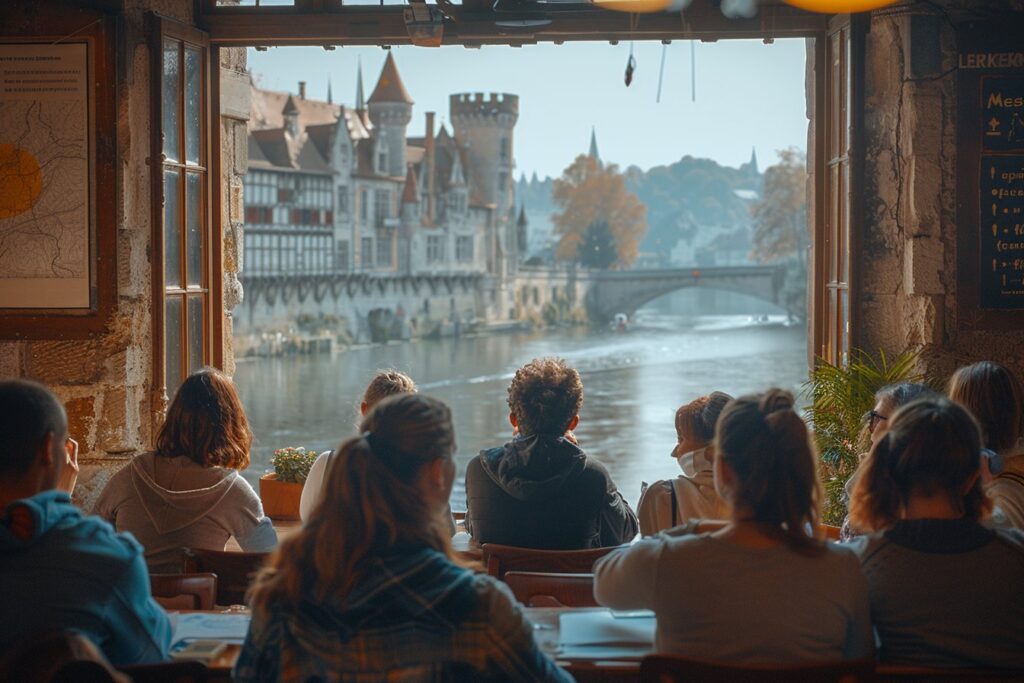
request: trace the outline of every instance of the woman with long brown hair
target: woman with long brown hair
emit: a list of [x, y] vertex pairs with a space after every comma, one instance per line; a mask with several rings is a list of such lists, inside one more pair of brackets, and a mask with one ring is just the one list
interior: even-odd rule
[[251, 588], [252, 623], [234, 672], [235, 682], [277, 681], [456, 680], [563, 681], [572, 680], [537, 649], [531, 630], [506, 588], [492, 578], [476, 574], [452, 562], [446, 510], [455, 472], [455, 442], [450, 410], [443, 402], [418, 394], [400, 394], [381, 401], [364, 418], [360, 436], [341, 443], [329, 465], [323, 499], [301, 529], [282, 543]]
[[814, 453], [805, 424], [795, 410], [792, 394], [775, 388], [765, 393], [732, 400], [723, 410], [716, 427], [714, 472], [716, 488], [731, 510], [728, 523], [703, 534], [696, 520], [607, 555], [595, 564], [595, 596], [600, 604], [619, 609], [651, 608], [657, 614], [656, 648], [658, 652], [747, 664], [787, 664], [870, 658], [874, 650], [865, 584], [856, 555], [846, 548], [821, 542], [816, 536], [821, 496]]
[[150, 572], [176, 573], [181, 571], [181, 548], [188, 547], [222, 550], [229, 538], [234, 537], [243, 550], [254, 552], [268, 551], [276, 547], [277, 537], [270, 520], [264, 515], [260, 499], [247, 481], [238, 474], [250, 464], [250, 449], [253, 437], [243, 406], [229, 377], [212, 368], [205, 368], [190, 375], [177, 390], [158, 434], [154, 451], [139, 455], [112, 477], [100, 496], [93, 513], [107, 519], [119, 531], [130, 531], [143, 546]]
[[970, 411], [981, 427], [984, 445], [995, 457], [982, 468], [982, 485], [999, 510], [998, 521], [1024, 530], [1024, 387], [1016, 375], [1003, 365], [989, 361], [982, 361], [958, 369], [952, 376], [949, 386], [949, 397]]
[[880, 641], [880, 661], [901, 665], [961, 668], [985, 667], [1024, 670], [1024, 531], [986, 529], [980, 522], [992, 505], [983, 492], [980, 480], [982, 440], [976, 420], [961, 406], [943, 397], [915, 401], [893, 414], [887, 433], [876, 442], [863, 465], [850, 502], [851, 523], [871, 534], [850, 544], [859, 553], [868, 584], [873, 620]]

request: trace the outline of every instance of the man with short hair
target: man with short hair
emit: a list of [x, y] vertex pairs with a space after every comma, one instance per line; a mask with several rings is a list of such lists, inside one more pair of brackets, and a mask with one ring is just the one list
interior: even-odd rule
[[465, 527], [478, 542], [547, 549], [578, 549], [618, 545], [630, 541], [638, 532], [637, 517], [617, 489], [603, 466], [580, 449], [572, 432], [578, 423], [583, 399], [583, 389], [579, 373], [559, 358], [544, 358], [531, 361], [517, 371], [508, 390], [509, 420], [513, 428], [514, 439], [501, 447], [483, 451], [468, 463], [466, 478], [467, 509]]
[[166, 658], [172, 630], [166, 614], [150, 595], [150, 584], [141, 546], [128, 534], [118, 534], [99, 517], [84, 517], [69, 496], [77, 473], [77, 444], [69, 438], [66, 414], [58, 399], [42, 385], [24, 380], [0, 380], [0, 582], [5, 597], [0, 602], [0, 658], [17, 647], [20, 640], [54, 629], [80, 632], [94, 642], [114, 665], [157, 662]]

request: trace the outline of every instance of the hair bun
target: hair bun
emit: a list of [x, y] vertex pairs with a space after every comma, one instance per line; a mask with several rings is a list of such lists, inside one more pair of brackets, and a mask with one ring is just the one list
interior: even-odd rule
[[792, 411], [794, 408], [795, 400], [791, 392], [782, 389], [774, 388], [764, 393], [761, 398], [759, 405], [759, 409], [765, 417], [779, 411]]

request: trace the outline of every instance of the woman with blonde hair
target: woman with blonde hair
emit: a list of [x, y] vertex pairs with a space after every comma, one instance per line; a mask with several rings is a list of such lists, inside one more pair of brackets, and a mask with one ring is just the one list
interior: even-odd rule
[[718, 418], [725, 406], [733, 397], [717, 391], [679, 407], [674, 418], [678, 442], [671, 452], [683, 473], [674, 479], [658, 481], [643, 489], [637, 510], [641, 533], [646, 536], [683, 523], [690, 519], [724, 519], [728, 514], [728, 507], [714, 489], [713, 472], [714, 450], [712, 443]]
[[341, 443], [329, 467], [323, 501], [300, 530], [285, 540], [257, 578], [249, 594], [254, 616], [234, 672], [235, 682], [328, 680], [333, 681], [401, 680], [570, 681], [570, 677], [540, 652], [533, 639], [532, 631], [507, 589], [493, 578], [474, 573], [453, 563], [445, 512], [454, 477], [454, 432], [449, 408], [441, 401], [414, 393], [388, 397], [371, 410], [361, 425], [362, 435]]
[[986, 529], [980, 522], [991, 506], [980, 485], [982, 442], [977, 422], [962, 406], [942, 397], [913, 402], [892, 415], [888, 432], [873, 446], [854, 488], [850, 505], [851, 523], [871, 534], [849, 544], [859, 553], [869, 589], [872, 616], [880, 644], [880, 660], [887, 663], [927, 667], [1024, 669], [1024, 566], [1024, 531]]
[[616, 551], [595, 563], [595, 596], [599, 603], [615, 609], [651, 608], [657, 615], [655, 647], [658, 652], [751, 665], [793, 664], [871, 658], [873, 645], [866, 586], [856, 556], [848, 549], [816, 538], [821, 496], [814, 453], [805, 424], [794, 408], [793, 395], [775, 388], [763, 394], [734, 399], [724, 409], [716, 426], [714, 475], [716, 488], [731, 510], [728, 523], [703, 534], [697, 520]]
[[958, 369], [952, 376], [949, 386], [949, 398], [969, 410], [980, 424], [984, 446], [989, 452], [987, 466], [982, 468], [982, 485], [1001, 514], [997, 515], [999, 522], [1020, 529], [1024, 529], [1024, 437], [1024, 390], [1019, 379], [1007, 368], [992, 361], [983, 361]]
[[179, 573], [182, 565], [181, 548], [188, 547], [223, 550], [230, 537], [234, 537], [243, 551], [258, 552], [273, 550], [278, 540], [270, 519], [264, 515], [260, 498], [239, 472], [248, 467], [253, 436], [243, 407], [231, 379], [216, 369], [206, 367], [190, 375], [177, 390], [157, 437], [155, 451], [139, 455], [110, 479], [96, 503], [93, 513], [109, 521], [119, 532], [130, 531], [143, 546], [147, 563], [152, 573]]

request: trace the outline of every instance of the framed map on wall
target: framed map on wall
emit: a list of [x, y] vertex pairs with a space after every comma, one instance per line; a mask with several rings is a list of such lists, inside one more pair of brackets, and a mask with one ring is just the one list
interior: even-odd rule
[[90, 183], [90, 109], [88, 43], [81, 42], [51, 45], [34, 43], [0, 44], [0, 308], [90, 308], [90, 258], [92, 201]]
[[62, 3], [42, 3], [29, 12], [11, 11], [0, 25], [0, 339], [83, 339], [106, 330], [117, 302], [117, 161], [116, 18], [83, 6], [70, 12]]

